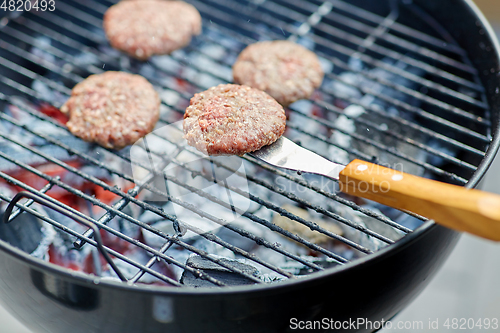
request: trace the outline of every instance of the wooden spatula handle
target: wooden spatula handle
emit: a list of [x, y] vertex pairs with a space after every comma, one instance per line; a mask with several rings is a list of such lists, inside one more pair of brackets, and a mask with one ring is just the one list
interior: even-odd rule
[[339, 181], [341, 191], [350, 194], [368, 199], [396, 208], [413, 212], [434, 220], [438, 223], [449, 228], [474, 234], [492, 240], [500, 241], [500, 196], [498, 195], [422, 178], [359, 160], [353, 160], [340, 174]]

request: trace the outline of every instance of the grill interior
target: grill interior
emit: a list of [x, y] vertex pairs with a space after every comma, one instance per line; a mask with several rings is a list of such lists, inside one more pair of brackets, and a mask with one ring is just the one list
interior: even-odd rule
[[[127, 282], [183, 286], [179, 279], [189, 274], [214, 286], [226, 286], [230, 281], [219, 277], [221, 272], [243, 277], [246, 283], [265, 283], [334, 268], [370, 254], [397, 241], [422, 223], [423, 218], [337, 193], [335, 183], [317, 177], [278, 170], [248, 156], [206, 159], [193, 148], [155, 132], [149, 135], [145, 145], [134, 145], [149, 158], [135, 160], [130, 148], [114, 151], [88, 144], [71, 135], [64, 125], [66, 119], [57, 109], [67, 99], [73, 86], [88, 76], [108, 70], [120, 70], [143, 75], [156, 87], [162, 99], [161, 119], [156, 128], [179, 122], [193, 94], [218, 84], [232, 81], [231, 67], [240, 51], [248, 44], [265, 39], [291, 39], [313, 50], [321, 59], [326, 75], [322, 86], [310, 100], [294, 103], [287, 112], [289, 118], [285, 136], [325, 157], [343, 164], [356, 157], [443, 181], [464, 185], [475, 171], [491, 140], [488, 104], [478, 78], [465, 53], [437, 23], [414, 5], [397, 2], [349, 1], [189, 0], [203, 15], [203, 32], [187, 47], [168, 56], [155, 56], [147, 62], [136, 61], [110, 48], [102, 30], [102, 15], [113, 2], [92, 0], [57, 1], [55, 12], [27, 12], [2, 19], [0, 27], [0, 157], [0, 198], [6, 207], [18, 191], [25, 190], [47, 201], [43, 207], [28, 199], [16, 205], [44, 222], [44, 232], [52, 235], [45, 254], [33, 254], [60, 265], [102, 277], [117, 278], [117, 274], [99, 258], [92, 230], [72, 220], [91, 222], [101, 229], [102, 243]], [[12, 225], [29, 223], [16, 208], [10, 218]], [[205, 261], [202, 266], [186, 262], [193, 253]], [[209, 222], [209, 232], [192, 221]], [[312, 236], [297, 232], [300, 223]], [[220, 174], [231, 175], [231, 180], [220, 180]], [[257, 267], [262, 274], [258, 276], [248, 267]], [[220, 268], [206, 268], [208, 261]], [[286, 219], [288, 228], [276, 220]], [[168, 155], [158, 148], [170, 148]]]

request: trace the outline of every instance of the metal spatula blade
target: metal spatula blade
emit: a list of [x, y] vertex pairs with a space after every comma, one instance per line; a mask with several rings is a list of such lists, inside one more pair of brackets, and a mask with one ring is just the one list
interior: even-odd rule
[[288, 139], [282, 137], [274, 143], [250, 154], [255, 157], [276, 167], [322, 175], [339, 180], [339, 187], [342, 192], [376, 201], [391, 207], [413, 212], [434, 220], [438, 223], [450, 228], [471, 233], [489, 239], [500, 241], [500, 195], [470, 189], [419, 177], [360, 160], [354, 160], [346, 166], [334, 163], [310, 151], [299, 146]]
[[250, 155], [276, 167], [302, 172], [318, 174], [339, 180], [339, 174], [345, 167], [345, 165], [338, 164], [330, 161], [322, 157], [311, 151], [301, 147], [285, 137], [281, 137], [272, 144], [264, 147], [257, 151], [250, 153]]

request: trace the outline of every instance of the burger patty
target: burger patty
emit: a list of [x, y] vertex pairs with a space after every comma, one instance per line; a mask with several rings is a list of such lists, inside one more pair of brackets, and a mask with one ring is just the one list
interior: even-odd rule
[[183, 126], [185, 137], [189, 144], [207, 155], [240, 155], [257, 150], [276, 141], [283, 133], [285, 129], [286, 119], [284, 108], [265, 92], [246, 86], [231, 84], [223, 84], [195, 94], [185, 112]]
[[125, 0], [109, 8], [104, 15], [103, 27], [107, 37], [114, 48], [121, 50], [138, 59], [145, 60], [153, 55], [168, 54], [189, 44], [193, 35], [198, 35], [201, 31], [201, 16], [194, 6], [181, 1], [148, 0], [136, 1]]
[[306, 99], [310, 97], [314, 90], [320, 86], [323, 79], [324, 74], [317, 56], [312, 52], [300, 45], [287, 41], [265, 41], [250, 45], [241, 52], [237, 60], [233, 66], [233, 77], [235, 83], [247, 85], [264, 91], [273, 97], [284, 106], [286, 106], [300, 99]]
[[135, 142], [153, 130], [155, 125], [159, 118], [160, 99], [157, 93], [149, 82], [141, 76], [120, 72], [109, 71], [102, 74], [92, 75], [78, 84], [73, 88], [71, 96], [65, 104], [61, 107], [61, 111], [69, 115], [68, 128], [72, 133], [86, 141], [97, 143], [104, 147], [114, 149], [120, 149]]

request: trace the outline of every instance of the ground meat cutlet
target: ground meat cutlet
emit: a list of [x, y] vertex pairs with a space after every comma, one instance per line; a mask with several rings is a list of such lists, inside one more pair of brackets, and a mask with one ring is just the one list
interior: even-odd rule
[[285, 129], [286, 117], [282, 106], [266, 93], [250, 87], [231, 84], [222, 84], [200, 93], [195, 94], [185, 112], [183, 125], [185, 136], [189, 144], [208, 155], [240, 155], [257, 150], [266, 145], [273, 143], [282, 135]]
[[247, 85], [264, 91], [273, 97], [284, 106], [286, 106], [300, 99], [306, 99], [310, 97], [314, 90], [320, 86], [323, 79], [324, 74], [317, 56], [312, 52], [300, 45], [287, 41], [265, 41], [250, 45], [241, 52], [237, 60], [233, 66], [233, 77], [235, 83]]
[[145, 60], [153, 55], [168, 54], [189, 44], [193, 35], [198, 35], [201, 31], [201, 16], [194, 6], [181, 1], [169, 1], [159, 0], [133, 1], [125, 0], [109, 8], [104, 15], [103, 27], [112, 47], [123, 51], [140, 60]]
[[86, 141], [97, 143], [104, 147], [114, 149], [120, 149], [135, 142], [153, 130], [155, 125], [159, 118], [160, 99], [153, 87], [146, 79], [140, 76], [121, 72], [110, 72], [97, 75], [92, 75], [78, 84], [73, 88], [71, 96], [65, 104], [61, 107], [61, 111], [69, 115], [68, 128], [72, 133]]

